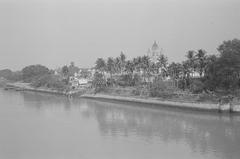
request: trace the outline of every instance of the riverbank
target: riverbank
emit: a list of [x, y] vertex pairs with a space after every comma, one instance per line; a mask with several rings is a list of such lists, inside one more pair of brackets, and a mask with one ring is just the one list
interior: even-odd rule
[[[197, 103], [177, 102], [169, 101], [165, 101], [159, 100], [155, 98], [149, 98], [145, 99], [133, 97], [129, 97], [115, 96], [103, 94], [85, 94], [81, 96], [81, 97], [85, 98], [101, 100], [115, 101], [126, 102], [132, 102], [142, 104], [152, 105], [157, 106], [173, 108], [185, 109], [196, 110], [206, 111], [219, 112], [219, 110], [228, 112], [229, 107], [228, 109], [229, 105], [219, 106], [219, 104], [215, 104]], [[240, 106], [238, 105], [233, 105], [232, 108], [232, 112], [239, 113], [240, 113]]]
[[66, 92], [57, 90], [55, 90], [47, 88], [36, 88], [32, 87], [29, 83], [16, 82], [14, 83], [9, 83], [5, 86], [5, 90], [9, 90], [10, 89], [18, 91], [33, 91], [37, 92], [48, 93], [57, 94], [66, 95]]
[[17, 91], [31, 91], [45, 93], [56, 94], [70, 96], [74, 94], [76, 94], [80, 93], [80, 95], [83, 90], [70, 90], [72, 91], [63, 90], [49, 89], [51, 88], [40, 87], [36, 88], [31, 86], [30, 83], [16, 82], [14, 83], [10, 83], [6, 84], [5, 89], [6, 90], [10, 90], [8, 89], [12, 90], [10, 89]]
[[227, 112], [240, 113], [240, 105], [236, 104], [228, 103], [223, 104], [217, 103], [207, 103], [195, 102], [175, 101], [165, 100], [162, 98], [155, 98], [136, 96], [123, 96], [119, 94], [108, 94], [100, 93], [96, 94], [92, 93], [86, 93], [85, 94], [86, 90], [61, 91], [47, 88], [36, 88], [32, 87], [29, 83], [15, 82], [17, 83], [8, 83], [5, 88], [6, 90], [11, 89], [18, 91], [32, 91], [36, 92], [47, 93], [63, 95], [71, 96], [75, 95], [77, 97], [82, 98], [86, 98], [100, 100], [111, 101], [126, 102], [137, 103], [151, 106], [164, 107], [181, 109], [196, 110], [202, 111], [223, 112]]

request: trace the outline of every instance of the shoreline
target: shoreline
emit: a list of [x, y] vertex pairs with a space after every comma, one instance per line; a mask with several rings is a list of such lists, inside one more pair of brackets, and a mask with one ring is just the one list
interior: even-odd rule
[[[193, 102], [195, 103], [188, 102], [172, 101], [164, 100], [160, 100], [156, 98], [151, 98], [145, 99], [138, 97], [125, 97], [120, 95], [92, 94], [83, 93], [80, 95], [76, 97], [81, 98], [87, 98], [92, 99], [109, 101], [126, 102], [142, 104], [152, 106], [159, 107], [172, 108], [186, 110], [202, 111], [217, 112], [222, 113], [220, 112], [226, 113], [240, 113], [240, 105], [234, 105], [230, 106], [230, 104], [229, 103], [221, 105], [217, 104], [205, 103], [201, 103]], [[27, 83], [22, 83], [19, 82], [15, 83], [8, 83], [5, 88], [5, 90], [12, 89], [18, 91], [31, 91], [35, 92], [46, 93], [62, 95], [71, 96], [80, 92], [80, 90], [75, 92], [73, 91], [68, 92], [66, 91], [61, 91], [45, 88], [34, 88]], [[232, 108], [231, 112], [230, 111], [230, 107], [233, 107]]]
[[8, 83], [5, 87], [4, 89], [7, 90], [23, 91], [29, 91], [36, 92], [45, 93], [56, 94], [63, 95], [67, 95], [67, 92], [50, 89], [44, 88], [35, 88], [28, 85], [30, 84], [26, 83], [23, 83], [17, 82], [15, 83]]
[[[89, 94], [85, 94], [80, 97], [85, 98], [100, 100], [114, 101], [123, 102], [127, 102], [143, 104], [145, 105], [146, 104], [157, 107], [163, 107], [167, 108], [187, 110], [202, 111], [216, 112], [217, 114], [219, 111], [219, 104], [215, 104], [197, 103], [177, 102], [169, 101], [165, 101], [154, 99], [143, 99], [131, 97], [116, 96], [101, 94], [94, 94], [96, 95]], [[233, 110], [232, 113], [240, 113], [240, 106], [235, 106], [237, 105], [233, 106]], [[228, 111], [222, 110], [222, 112], [231, 113]]]

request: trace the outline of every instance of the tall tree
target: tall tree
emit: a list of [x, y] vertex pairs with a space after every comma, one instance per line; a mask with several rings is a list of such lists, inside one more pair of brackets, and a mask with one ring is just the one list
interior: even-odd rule
[[192, 72], [192, 67], [190, 66], [192, 66], [190, 62], [187, 60], [188, 61], [183, 61], [182, 64], [182, 79], [184, 83], [183, 89], [184, 89], [190, 85], [190, 75]]
[[177, 87], [178, 87], [179, 83], [179, 79], [180, 79], [183, 68], [183, 66], [179, 63], [172, 62], [167, 68], [167, 71], [168, 77], [169, 75], [172, 80], [174, 86]]
[[114, 64], [114, 59], [110, 57], [109, 57], [107, 61], [107, 68], [106, 66], [107, 70], [107, 71], [110, 75], [110, 76], [112, 80], [112, 75], [115, 71]]
[[74, 76], [74, 74], [79, 72], [80, 69], [76, 66], [75, 67], [75, 63], [73, 62], [71, 62], [69, 68], [68, 66], [69, 74], [70, 76]]
[[120, 73], [121, 71], [121, 62], [120, 57], [116, 57], [114, 60], [114, 65], [116, 73]]
[[192, 50], [188, 51], [186, 55], [187, 59], [186, 64], [185, 62], [185, 66], [189, 67], [188, 68], [188, 71], [190, 71], [190, 76], [192, 73], [192, 76], [195, 71], [197, 66], [197, 65], [195, 56], [196, 52]]
[[217, 77], [216, 74], [217, 73], [216, 68], [216, 63], [218, 59], [219, 58], [215, 55], [209, 55], [211, 56], [207, 56], [207, 60], [206, 60], [207, 62], [205, 63], [207, 63], [204, 71], [205, 73], [204, 75], [205, 87], [210, 90], [215, 90], [217, 86], [217, 82], [218, 82], [216, 78]]
[[207, 58], [206, 51], [202, 49], [198, 50], [198, 51], [196, 55], [197, 66], [197, 70], [199, 73], [199, 74], [201, 78], [203, 74], [206, 66], [207, 64]]
[[182, 65], [179, 63], [172, 62], [168, 67], [167, 70], [168, 74], [171, 78], [175, 80], [180, 78], [181, 73], [182, 69]]
[[213, 85], [215, 87], [211, 87], [211, 89], [213, 89], [220, 88], [225, 90], [226, 91], [231, 91], [240, 88], [240, 40], [236, 39], [232, 39], [234, 40], [224, 41], [218, 48], [219, 53], [220, 51], [220, 55], [210, 66], [209, 64], [206, 73], [206, 80], [209, 86]]
[[161, 72], [161, 76], [164, 77], [166, 76], [167, 70], [168, 59], [165, 55], [161, 54], [157, 60], [157, 62], [158, 60], [157, 65], [159, 72]]
[[146, 75], [149, 75], [150, 71], [150, 60], [149, 56], [147, 56], [145, 55], [141, 57], [141, 61], [140, 66], [143, 72], [144, 81], [146, 82]]
[[125, 71], [128, 73], [132, 74], [134, 70], [134, 65], [132, 61], [128, 60], [129, 61], [126, 61]]
[[142, 59], [139, 55], [138, 57], [133, 59], [134, 70], [137, 72], [140, 72], [141, 71], [141, 67]]
[[106, 63], [104, 59], [102, 58], [98, 58], [95, 64], [95, 69], [101, 72], [102, 74], [106, 69]]
[[122, 52], [121, 51], [120, 58], [121, 68], [121, 72], [122, 74], [125, 69], [126, 59], [126, 58], [125, 54]]
[[32, 79], [36, 77], [40, 77], [41, 76], [49, 73], [49, 69], [47, 67], [40, 65], [32, 65], [28, 66], [22, 69], [23, 80], [27, 82], [31, 82]]

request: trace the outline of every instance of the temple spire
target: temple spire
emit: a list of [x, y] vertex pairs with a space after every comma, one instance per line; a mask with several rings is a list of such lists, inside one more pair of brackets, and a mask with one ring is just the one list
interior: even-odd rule
[[159, 47], [155, 39], [153, 46], [152, 44], [152, 50], [158, 50], [159, 48]]

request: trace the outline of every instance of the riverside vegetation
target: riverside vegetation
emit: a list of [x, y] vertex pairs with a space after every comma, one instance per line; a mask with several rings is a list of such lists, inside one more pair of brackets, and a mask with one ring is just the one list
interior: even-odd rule
[[[91, 79], [91, 87], [87, 87], [87, 92], [126, 96], [131, 96], [145, 98], [156, 98], [161, 100], [165, 100], [185, 102], [196, 102], [219, 103], [219, 99], [226, 99], [226, 95], [228, 95], [228, 100], [230, 99], [237, 103], [239, 102], [240, 74], [240, 40], [236, 39], [225, 41], [216, 49], [220, 52], [216, 55], [210, 55], [203, 49], [187, 51], [186, 58], [183, 62], [175, 62], [169, 63], [167, 57], [162, 54], [158, 57], [157, 62], [152, 62], [150, 57], [145, 55], [133, 58], [128, 60], [122, 52], [119, 57], [114, 58], [110, 57], [106, 59], [98, 58], [95, 64], [94, 70], [94, 74], [91, 72], [82, 71], [79, 76]], [[1, 83], [21, 81], [26, 83], [30, 83], [31, 87], [37, 88], [41, 87], [61, 91], [71, 91], [72, 89], [70, 81], [70, 77], [81, 70], [72, 63], [68, 66], [64, 66], [56, 72], [56, 70], [51, 70], [44, 66], [40, 65], [33, 65], [25, 67], [21, 71], [13, 72], [8, 69], [0, 71], [0, 75]]]
[[160, 55], [156, 63], [152, 62], [149, 56], [140, 56], [128, 61], [123, 53], [119, 57], [115, 58], [110, 57], [106, 60], [99, 58], [96, 62], [96, 67], [97, 72], [94, 78], [93, 84], [96, 92], [119, 95], [149, 97], [156, 97], [162, 100], [180, 101], [187, 102], [195, 102], [218, 103], [222, 100], [227, 101], [231, 100], [238, 103], [239, 99], [240, 76], [240, 40], [234, 38], [233, 40], [225, 41], [217, 48], [219, 54], [215, 55], [211, 55], [202, 49], [196, 51], [192, 50], [188, 51], [186, 55], [186, 60], [180, 63], [173, 62], [169, 64], [167, 57], [163, 55]]

